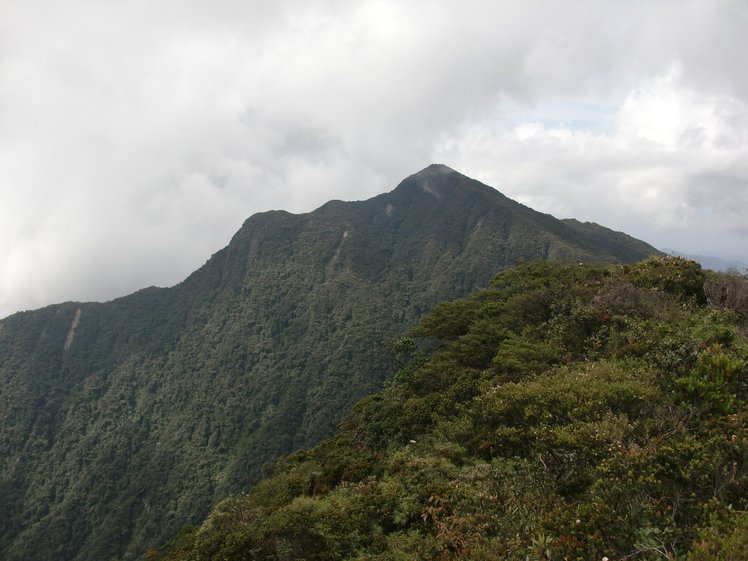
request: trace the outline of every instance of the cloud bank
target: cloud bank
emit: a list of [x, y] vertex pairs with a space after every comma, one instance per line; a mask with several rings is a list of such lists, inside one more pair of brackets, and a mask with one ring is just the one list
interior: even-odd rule
[[10, 0], [0, 21], [0, 315], [68, 299], [108, 299], [145, 286], [175, 284], [222, 247], [250, 214], [276, 207], [304, 213], [332, 198], [359, 200], [393, 188], [401, 179], [434, 161], [445, 163], [537, 209], [559, 216], [591, 220], [679, 250], [745, 257], [748, 204], [748, 81], [746, 68], [748, 8], [738, 0], [599, 2], [594, 1], [466, 2], [308, 1], [252, 2], [228, 0], [104, 3], [93, 0]]

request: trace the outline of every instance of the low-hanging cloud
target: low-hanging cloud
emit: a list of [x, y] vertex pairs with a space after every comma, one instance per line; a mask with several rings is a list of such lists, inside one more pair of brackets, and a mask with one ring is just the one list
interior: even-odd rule
[[454, 2], [322, 1], [239, 2], [234, 0], [103, 3], [88, 0], [32, 0], [5, 5], [0, 25], [0, 315], [65, 299], [106, 299], [152, 284], [176, 283], [223, 245], [248, 215], [272, 208], [306, 212], [332, 198], [361, 199], [392, 188], [401, 178], [439, 160], [502, 189], [505, 193], [553, 214], [592, 220], [683, 249], [738, 248], [745, 235], [748, 78], [744, 76], [746, 7], [739, 1], [574, 2]]

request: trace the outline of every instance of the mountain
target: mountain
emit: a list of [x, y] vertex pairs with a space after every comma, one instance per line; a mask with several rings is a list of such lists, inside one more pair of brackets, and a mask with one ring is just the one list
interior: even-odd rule
[[[149, 561], [223, 561], [303, 559], [321, 561], [449, 560], [678, 559], [700, 561], [748, 559], [748, 306], [748, 280], [740, 276], [706, 272], [693, 260], [657, 257], [626, 266], [529, 263], [499, 273], [489, 289], [436, 307], [401, 345], [403, 368], [385, 390], [362, 399], [345, 420], [334, 438], [280, 460], [268, 476], [249, 489], [218, 504], [198, 529], [187, 528], [162, 551], [148, 553]], [[722, 299], [727, 289], [741, 296], [731, 306]]]
[[250, 216], [228, 245], [179, 285], [171, 288], [148, 288], [108, 303], [67, 303], [13, 315], [0, 322], [0, 547], [0, 558], [10, 561], [36, 559], [89, 561], [118, 557], [130, 559], [170, 538], [183, 525], [200, 521], [216, 501], [243, 488], [262, 474], [262, 466], [280, 455], [330, 437], [339, 421], [358, 399], [380, 388], [396, 369], [388, 343], [411, 327], [436, 303], [487, 286], [494, 273], [522, 259], [609, 263], [638, 260], [657, 251], [649, 245], [598, 226], [560, 221], [510, 200], [495, 190], [443, 166], [433, 165], [406, 179], [391, 192], [360, 202], [332, 201], [306, 215], [275, 211]]

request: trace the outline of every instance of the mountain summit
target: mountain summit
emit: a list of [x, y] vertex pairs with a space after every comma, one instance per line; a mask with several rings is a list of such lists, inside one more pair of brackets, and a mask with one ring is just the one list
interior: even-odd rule
[[241, 489], [260, 475], [262, 465], [276, 457], [329, 436], [341, 418], [360, 397], [377, 389], [394, 373], [386, 342], [403, 334], [437, 303], [485, 286], [496, 272], [520, 260], [618, 262], [638, 260], [657, 251], [649, 245], [596, 225], [558, 220], [514, 202], [493, 189], [441, 165], [433, 165], [403, 180], [393, 191], [361, 202], [332, 201], [307, 214], [270, 211], [249, 217], [228, 245], [179, 285], [166, 289], [151, 288], [105, 303], [67, 303], [12, 315], [0, 323], [0, 558], [12, 561], [43, 559], [87, 561], [117, 557], [129, 560], [166, 540], [185, 524], [200, 521], [215, 501]]

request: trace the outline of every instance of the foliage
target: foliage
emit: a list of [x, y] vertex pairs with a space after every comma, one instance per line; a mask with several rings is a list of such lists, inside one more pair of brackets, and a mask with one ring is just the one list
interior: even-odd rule
[[643, 262], [628, 266], [628, 276], [635, 285], [663, 291], [674, 296], [681, 301], [693, 301], [698, 304], [704, 304], [706, 300], [704, 285], [706, 275], [699, 264], [693, 261], [680, 257], [664, 256], [666, 257], [653, 257]]
[[738, 561], [748, 558], [748, 517], [745, 512], [738, 513], [729, 510], [721, 516], [714, 516], [710, 521], [710, 525], [705, 527], [697, 539], [691, 552], [688, 557], [688, 561]]
[[[648, 261], [630, 267], [524, 264], [498, 275], [489, 289], [435, 308], [414, 332], [429, 358], [408, 365], [409, 373], [358, 403], [333, 439], [277, 462], [275, 472], [247, 492], [220, 503], [199, 530], [168, 546], [154, 557], [160, 561], [265, 559], [394, 560], [443, 560], [684, 559], [745, 559], [748, 552], [746, 513], [748, 505], [748, 343], [739, 332], [737, 314], [699, 300], [693, 278], [706, 279], [690, 261], [667, 261], [666, 277], [687, 280], [685, 290], [662, 282], [662, 262]], [[399, 349], [415, 352], [410, 340], [401, 342]]]
[[744, 334], [748, 334], [748, 276], [733, 271], [724, 273], [710, 272], [704, 284], [705, 295], [710, 304], [716, 308], [728, 310], [736, 314], [740, 326]]

